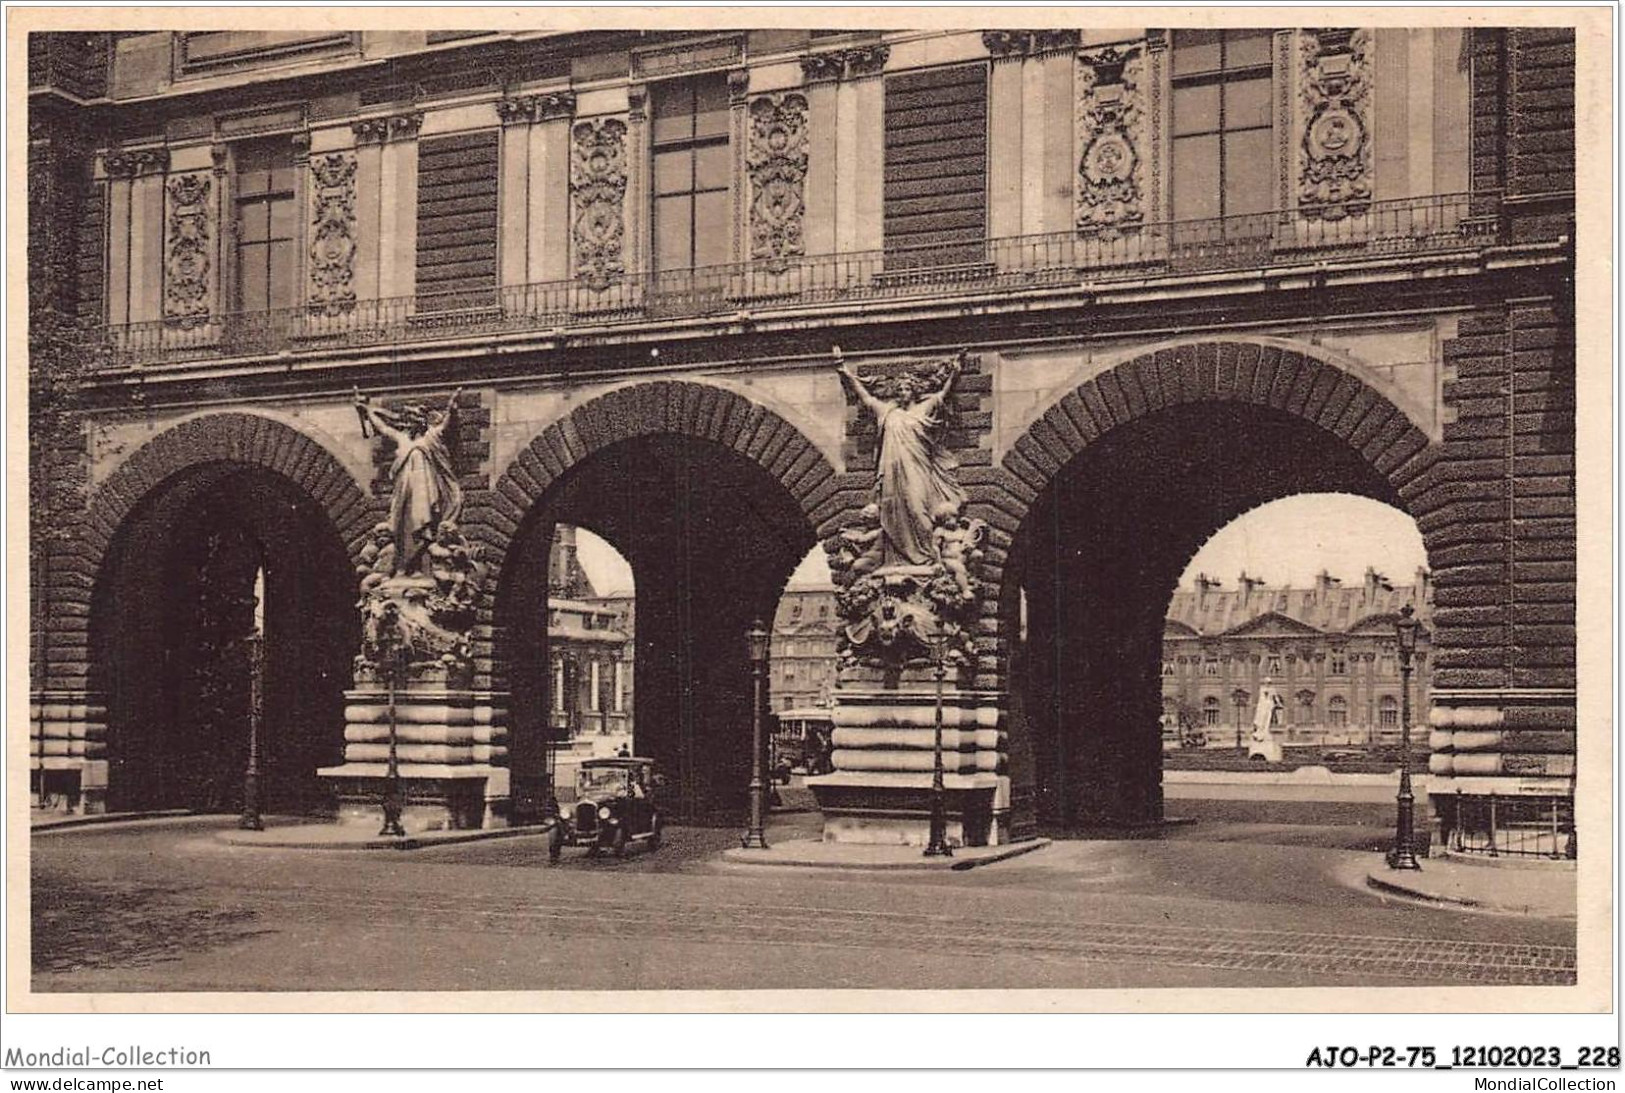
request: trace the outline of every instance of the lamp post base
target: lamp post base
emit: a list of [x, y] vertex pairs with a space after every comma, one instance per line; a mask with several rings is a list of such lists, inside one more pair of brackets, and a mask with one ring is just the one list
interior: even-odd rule
[[402, 805], [400, 790], [394, 779], [390, 779], [385, 788], [382, 804], [383, 824], [379, 832], [380, 836], [404, 837], [406, 833], [401, 823]]
[[741, 838], [741, 848], [746, 849], [769, 849], [769, 845], [766, 841], [763, 832], [756, 830], [746, 832]]
[[238, 829], [259, 831], [264, 829], [258, 790], [257, 775], [251, 773], [245, 781], [243, 806], [238, 821]]
[[1395, 870], [1404, 870], [1421, 871], [1422, 867], [1413, 850], [1396, 848], [1390, 850], [1386, 856], [1386, 861], [1389, 868]]

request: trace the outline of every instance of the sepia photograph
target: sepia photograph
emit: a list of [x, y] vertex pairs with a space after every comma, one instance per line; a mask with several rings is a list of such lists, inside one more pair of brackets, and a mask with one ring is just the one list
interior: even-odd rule
[[[121, 9], [9, 12], [12, 298], [8, 1007], [61, 1013], [104, 1005], [334, 1011], [523, 991], [520, 1009], [657, 1008], [795, 1009], [870, 1008], [850, 991], [916, 992], [921, 1004], [1023, 1010], [1025, 992], [1063, 992], [1067, 1008], [1599, 1011], [1614, 993], [1608, 315], [1581, 367], [1576, 279], [1612, 234], [1611, 210], [1577, 211], [1577, 9], [1331, 9], [1029, 9], [894, 9], [414, 9]], [[1591, 397], [1602, 417], [1584, 484], [1576, 411]], [[1606, 147], [1612, 99], [1589, 105]], [[1583, 600], [1599, 641], [1581, 656]], [[1582, 577], [1582, 529], [1602, 550]]]

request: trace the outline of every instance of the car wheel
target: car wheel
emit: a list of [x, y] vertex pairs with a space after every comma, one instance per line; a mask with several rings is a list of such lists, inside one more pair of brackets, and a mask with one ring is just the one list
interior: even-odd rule
[[660, 816], [655, 813], [651, 818], [651, 824], [650, 833], [647, 840], [647, 843], [650, 850], [656, 850], [660, 847], [662, 838], [662, 830]]
[[627, 843], [627, 827], [623, 824], [618, 824], [612, 836], [611, 849], [614, 856], [618, 858], [624, 857]]

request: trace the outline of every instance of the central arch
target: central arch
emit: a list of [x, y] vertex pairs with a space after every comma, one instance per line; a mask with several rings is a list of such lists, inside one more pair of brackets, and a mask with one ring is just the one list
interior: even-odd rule
[[547, 745], [547, 553], [554, 526], [562, 522], [589, 528], [612, 544], [631, 564], [635, 583], [634, 734], [636, 751], [656, 757], [670, 779], [664, 798], [671, 815], [692, 819], [729, 814], [743, 806], [750, 768], [751, 678], [743, 636], [753, 619], [769, 620], [789, 575], [842, 509], [841, 478], [814, 444], [776, 413], [733, 392], [702, 383], [663, 381], [622, 387], [585, 403], [540, 433], [514, 459], [496, 483], [492, 549], [502, 561], [492, 603], [492, 686], [510, 691], [510, 750], [515, 814], [522, 818], [541, 804]]
[[1351, 493], [1388, 503], [1417, 519], [1427, 539], [1435, 448], [1405, 412], [1338, 362], [1292, 344], [1224, 339], [1156, 348], [1096, 376], [1060, 398], [1026, 430], [1002, 459], [1012, 494], [1000, 504], [1014, 530], [1000, 593], [1001, 628], [1012, 637], [1006, 666], [1012, 713], [1011, 771], [1028, 819], [1056, 829], [1153, 823], [1161, 821], [1160, 666], [1164, 615], [1182, 569], [1206, 540], [1231, 520], [1268, 501], [1300, 493]]

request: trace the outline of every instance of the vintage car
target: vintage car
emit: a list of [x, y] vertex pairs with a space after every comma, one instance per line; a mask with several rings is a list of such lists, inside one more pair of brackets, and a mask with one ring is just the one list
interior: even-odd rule
[[630, 843], [640, 842], [655, 850], [661, 841], [661, 819], [651, 797], [656, 778], [653, 759], [634, 757], [585, 759], [578, 770], [574, 805], [561, 809], [550, 834], [549, 857], [556, 862], [564, 845], [589, 847], [589, 855], [597, 855], [606, 849], [621, 857]]

